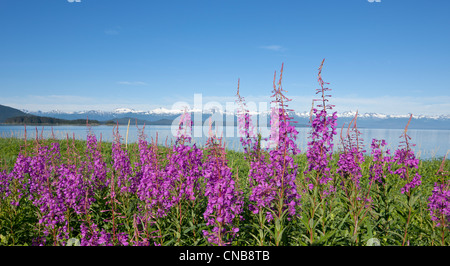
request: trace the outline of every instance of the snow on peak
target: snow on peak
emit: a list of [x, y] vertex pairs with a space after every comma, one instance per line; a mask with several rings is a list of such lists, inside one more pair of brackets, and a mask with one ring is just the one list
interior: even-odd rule
[[118, 114], [129, 113], [139, 113], [142, 111], [135, 111], [134, 109], [126, 108], [116, 108], [113, 112]]
[[[31, 112], [27, 110], [21, 110], [26, 113], [34, 113], [40, 115], [49, 115], [56, 114], [60, 115], [67, 114], [97, 114], [101, 115], [116, 114], [114, 115], [123, 114], [150, 115], [167, 115], [171, 116], [176, 115], [180, 115], [186, 110], [182, 109], [177, 109], [161, 107], [147, 111], [138, 111], [132, 108], [120, 107], [122, 108], [117, 108], [112, 111], [103, 111], [97, 110], [68, 112], [59, 110]], [[358, 113], [358, 118], [369, 119], [408, 119], [411, 114], [396, 114], [370, 113]], [[187, 107], [186, 111], [192, 113], [214, 114], [215, 113], [226, 115], [232, 115], [237, 114], [237, 110], [225, 110], [213, 106], [193, 109]], [[413, 114], [414, 119], [450, 120], [450, 114], [431, 115]], [[356, 115], [357, 111], [351, 110], [337, 113], [338, 118], [352, 118]], [[306, 111], [293, 111], [289, 113], [298, 117], [305, 118], [309, 118], [311, 114], [310, 110]], [[251, 110], [250, 115], [270, 115], [270, 110]]]
[[160, 108], [154, 109], [148, 112], [150, 114], [157, 114], [161, 115], [166, 114], [172, 114], [170, 115], [176, 114], [180, 114], [184, 112], [183, 110], [177, 110], [169, 109], [161, 107]]

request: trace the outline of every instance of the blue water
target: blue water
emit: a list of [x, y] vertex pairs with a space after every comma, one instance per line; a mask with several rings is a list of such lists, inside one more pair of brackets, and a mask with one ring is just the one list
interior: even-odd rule
[[[443, 157], [450, 149], [450, 130], [418, 130], [410, 129], [407, 134], [411, 137], [410, 143], [415, 144], [414, 150], [418, 158], [427, 159]], [[50, 138], [53, 136], [59, 139], [74, 138], [81, 140], [86, 140], [86, 136], [88, 131], [86, 126], [41, 126], [35, 127], [31, 126], [27, 126], [26, 130], [27, 134], [27, 139], [32, 139], [36, 138], [36, 134], [45, 138]], [[388, 143], [387, 148], [393, 150], [397, 148], [402, 140], [401, 136], [404, 130], [400, 129], [359, 129], [364, 140], [365, 149], [370, 153], [370, 145], [373, 138], [380, 139], [384, 139]], [[157, 141], [160, 145], [168, 144], [174, 143], [176, 132], [172, 132], [172, 126], [150, 126], [146, 125], [144, 132], [148, 141]], [[223, 139], [227, 148], [235, 150], [242, 150], [241, 145], [237, 136], [237, 131], [235, 127], [228, 127], [223, 130], [224, 134]], [[25, 134], [25, 130], [24, 126], [10, 126], [2, 125], [0, 128], [0, 137], [9, 137], [24, 138]], [[103, 141], [112, 141], [114, 136], [113, 133], [114, 126], [92, 126], [90, 131]], [[122, 138], [122, 142], [134, 143], [138, 141], [139, 135], [139, 129], [135, 126], [130, 126], [127, 140], [127, 126], [119, 126], [119, 133]], [[302, 152], [306, 152], [309, 128], [296, 128], [299, 133], [296, 143]], [[199, 137], [194, 137], [194, 142], [201, 146], [205, 145], [208, 133], [208, 129], [194, 127], [194, 130], [200, 130], [203, 136]], [[334, 141], [336, 148], [340, 147], [339, 139], [339, 135], [336, 135]], [[233, 132], [228, 136], [224, 133]]]

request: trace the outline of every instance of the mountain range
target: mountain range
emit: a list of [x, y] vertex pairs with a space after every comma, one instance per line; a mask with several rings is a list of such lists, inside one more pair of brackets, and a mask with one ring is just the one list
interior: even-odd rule
[[[128, 118], [133, 123], [143, 124], [144, 123], [149, 124], [170, 125], [174, 119], [180, 116], [184, 112], [181, 110], [172, 110], [163, 108], [159, 108], [148, 111], [140, 111], [128, 108], [118, 108], [112, 111], [99, 111], [91, 110], [87, 111], [69, 112], [56, 111], [42, 112], [41, 111], [33, 112], [23, 111], [29, 114], [71, 120], [76, 119], [82, 119], [97, 120], [101, 122], [109, 121], [118, 122], [122, 124], [128, 123]], [[409, 114], [401, 115], [374, 113], [358, 113], [357, 124], [359, 128], [372, 128], [401, 129], [405, 128], [410, 116]], [[408, 129], [445, 129], [450, 130], [450, 115], [414, 115]], [[297, 121], [297, 126], [304, 127], [309, 126], [310, 112], [306, 111], [304, 112], [292, 112], [290, 113], [294, 121]], [[222, 116], [225, 122], [227, 113], [218, 110], [212, 109], [210, 110], [190, 110], [192, 117], [194, 117], [195, 113], [202, 112], [202, 124], [213, 114]], [[355, 110], [346, 112], [338, 113], [338, 127], [349, 124], [356, 114]], [[233, 114], [235, 125], [237, 120], [236, 116]], [[254, 119], [263, 113], [255, 114]], [[269, 118], [269, 113], [264, 114]]]
[[[56, 110], [47, 112], [20, 110], [2, 105], [0, 105], [0, 123], [10, 123], [7, 121], [17, 121], [19, 117], [30, 116], [44, 118], [60, 119], [58, 124], [64, 124], [64, 121], [71, 121], [66, 124], [72, 124], [76, 121], [86, 121], [86, 119], [101, 124], [127, 124], [129, 120], [132, 124], [161, 125], [171, 125], [174, 119], [178, 118], [184, 111], [159, 108], [148, 111], [139, 111], [127, 108], [118, 108], [112, 111], [95, 111], [95, 110], [71, 112], [65, 112]], [[358, 115], [357, 124], [359, 128], [401, 129], [405, 128], [410, 116], [408, 115], [394, 115], [375, 113], [363, 113]], [[432, 116], [424, 115], [414, 115], [408, 129], [445, 129], [450, 130], [450, 115], [436, 115]], [[192, 118], [201, 111], [202, 125], [212, 114], [222, 116], [224, 121], [228, 121], [229, 117], [227, 113], [214, 109], [209, 110], [190, 110]], [[294, 121], [297, 121], [296, 126], [303, 127], [309, 126], [310, 113], [307, 111], [303, 112], [291, 112]], [[338, 127], [347, 126], [357, 113], [352, 111], [338, 113]], [[270, 114], [266, 113], [254, 113], [252, 119], [258, 120], [258, 115], [266, 115], [268, 118]], [[234, 124], [237, 124], [237, 117], [232, 114]], [[199, 122], [194, 119], [195, 122]]]

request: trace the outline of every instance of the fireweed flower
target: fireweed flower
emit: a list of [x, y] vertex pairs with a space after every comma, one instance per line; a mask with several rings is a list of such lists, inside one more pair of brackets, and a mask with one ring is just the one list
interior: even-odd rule
[[[90, 219], [90, 208], [95, 199], [94, 195], [96, 191], [103, 190], [108, 184], [107, 174], [109, 170], [101, 154], [99, 144], [95, 135], [89, 132], [87, 135], [85, 156], [86, 154], [86, 159], [80, 162], [80, 166], [78, 172], [75, 171], [69, 167], [63, 168], [63, 172], [62, 175], [67, 175], [71, 177], [78, 177], [78, 183], [75, 182], [69, 183], [73, 186], [67, 186], [66, 190], [70, 191], [76, 183], [75, 189], [76, 187], [80, 192], [77, 197], [72, 197], [71, 203], [73, 204], [75, 212], [81, 216], [82, 223], [80, 226], [81, 237], [80, 242], [80, 246], [95, 246], [100, 245], [98, 242], [100, 232], [96, 223]], [[80, 181], [79, 172], [83, 173]]]
[[150, 245], [152, 236], [156, 231], [150, 232], [150, 227], [154, 224], [156, 220], [167, 216], [170, 211], [172, 206], [170, 178], [167, 177], [167, 174], [158, 157], [158, 146], [154, 143], [149, 144], [144, 133], [145, 125], [140, 132], [138, 143], [139, 159], [136, 166], [137, 175], [139, 176], [139, 182], [137, 188], [136, 195], [140, 201], [137, 207], [138, 211], [137, 217], [139, 222], [137, 222], [135, 217], [134, 225], [136, 228], [138, 223], [142, 228], [142, 232], [135, 228], [135, 236], [132, 237], [131, 242], [135, 245]]
[[[300, 197], [297, 191], [297, 187], [295, 182], [298, 166], [294, 161], [293, 157], [300, 152], [295, 143], [296, 137], [298, 133], [295, 128], [290, 122], [289, 109], [286, 109], [286, 102], [291, 101], [283, 93], [284, 91], [281, 86], [282, 73], [283, 69], [283, 64], [282, 66], [277, 89], [275, 82], [276, 72], [274, 78], [274, 88], [272, 97], [275, 97], [274, 104], [271, 113], [271, 132], [269, 140], [269, 146], [267, 155], [258, 151], [258, 156], [254, 156], [250, 163], [250, 169], [249, 173], [251, 193], [249, 197], [250, 202], [249, 209], [255, 214], [264, 209], [266, 210], [266, 219], [270, 222], [273, 218], [272, 211], [276, 212], [279, 216], [287, 209], [290, 216], [295, 216], [299, 205]], [[249, 134], [246, 134], [248, 140], [241, 141], [243, 144], [252, 142], [248, 141]], [[254, 144], [251, 148], [256, 149], [260, 147]], [[247, 154], [251, 151], [247, 149]], [[248, 130], [248, 126], [244, 129]]]
[[431, 220], [435, 221], [437, 227], [444, 226], [449, 226], [450, 222], [450, 182], [446, 181], [448, 182], [441, 184], [437, 182], [435, 184], [431, 195], [428, 200], [429, 201], [428, 206], [430, 212]]
[[101, 246], [110, 246], [119, 245], [128, 246], [128, 236], [126, 233], [122, 232], [117, 233], [115, 236], [117, 240], [117, 244], [113, 242], [115, 241], [114, 240], [112, 234], [102, 229], [100, 232], [100, 236], [98, 237], [97, 244]]
[[138, 144], [139, 148], [139, 161], [138, 166], [140, 178], [136, 193], [138, 197], [143, 203], [142, 209], [146, 211], [147, 219], [152, 219], [158, 217], [163, 217], [167, 215], [172, 205], [170, 197], [170, 184], [169, 180], [166, 176], [166, 173], [160, 164], [157, 152], [158, 152], [156, 144], [149, 144], [145, 138], [145, 134], [141, 134]]
[[[275, 191], [270, 184], [269, 168], [265, 158], [265, 153], [261, 152], [260, 147], [260, 142], [255, 139], [251, 134], [250, 128], [251, 122], [251, 118], [248, 110], [246, 106], [244, 97], [241, 96], [239, 92], [239, 81], [238, 79], [237, 98], [236, 103], [238, 104], [239, 108], [237, 112], [238, 120], [238, 127], [240, 135], [240, 141], [244, 149], [245, 159], [250, 161], [249, 177], [250, 179], [249, 185], [252, 192], [249, 197], [250, 202], [249, 209], [255, 214], [259, 212], [260, 208], [265, 208], [271, 206], [271, 204], [275, 199]], [[266, 214], [272, 218], [270, 211]]]
[[189, 146], [190, 141], [191, 129], [192, 124], [190, 114], [185, 111], [180, 122], [177, 139], [173, 149], [172, 153], [168, 154], [168, 163], [165, 169], [169, 184], [170, 183], [172, 194], [172, 205], [176, 205], [183, 200], [195, 200], [198, 196], [197, 194], [200, 190], [199, 178], [202, 174], [201, 169], [202, 163], [203, 151], [197, 148], [195, 144]]
[[293, 216], [296, 214], [300, 199], [300, 196], [297, 191], [297, 186], [295, 182], [298, 166], [294, 161], [293, 157], [300, 152], [295, 143], [296, 136], [298, 133], [289, 121], [291, 118], [284, 108], [279, 108], [279, 111], [274, 113], [278, 113], [278, 117], [273, 117], [279, 121], [278, 142], [278, 146], [269, 151], [269, 156], [268, 173], [270, 177], [269, 184], [271, 184], [274, 189], [276, 200], [282, 200], [284, 205], [281, 211], [287, 208], [290, 215]]
[[6, 170], [2, 170], [0, 173], [0, 194], [2, 195], [2, 199], [4, 199], [8, 197], [11, 193], [10, 186], [10, 184], [12, 180], [12, 176], [8, 174]]
[[67, 209], [73, 210], [77, 214], [86, 214], [94, 200], [94, 191], [90, 185], [85, 181], [83, 176], [80, 170], [73, 165], [66, 165], [62, 164], [56, 169], [58, 177], [58, 184], [55, 190], [56, 196], [62, 200]]
[[[349, 179], [358, 190], [360, 187], [360, 179], [362, 175], [360, 163], [365, 161], [363, 154], [366, 150], [362, 150], [362, 140], [360, 137], [360, 133], [357, 127], [356, 121], [358, 112], [352, 120], [349, 125], [347, 131], [347, 135], [345, 139], [342, 135], [342, 130], [341, 133], [341, 140], [343, 147], [342, 153], [340, 153], [338, 162], [337, 163], [338, 168], [337, 171], [344, 179], [344, 180]], [[352, 123], [354, 125], [350, 131]]]
[[[103, 245], [118, 245], [116, 244], [128, 245], [127, 238], [128, 240], [128, 234], [121, 232], [117, 232], [118, 228], [118, 218], [122, 219], [126, 217], [117, 211], [117, 205], [121, 204], [128, 203], [129, 198], [136, 190], [138, 181], [137, 176], [133, 174], [133, 171], [127, 151], [123, 150], [120, 141], [120, 135], [118, 132], [118, 124], [116, 130], [117, 131], [113, 131], [114, 139], [112, 146], [112, 170], [111, 178], [106, 183], [109, 187], [109, 194], [104, 199], [109, 198], [109, 200], [105, 203], [111, 207], [107, 210], [102, 210], [99, 212], [111, 212], [111, 220], [104, 220], [108, 222], [112, 220], [112, 233], [104, 233], [103, 228], [100, 234], [98, 244]], [[118, 200], [116, 194], [121, 198], [122, 202]]]
[[176, 191], [172, 199], [172, 204], [176, 204], [181, 200], [195, 200], [197, 196], [196, 192], [200, 190], [199, 178], [201, 175], [201, 169], [203, 153], [202, 150], [198, 149], [195, 144], [191, 147], [183, 144], [179, 144], [174, 146], [171, 154], [169, 158], [169, 162], [166, 167], [166, 176], [172, 180], [169, 181], [172, 187], [172, 191]]
[[341, 177], [341, 185], [346, 197], [349, 201], [348, 210], [352, 218], [353, 224], [353, 235], [357, 244], [358, 240], [357, 236], [361, 221], [363, 221], [371, 208], [371, 204], [372, 200], [369, 195], [370, 193], [372, 183], [367, 187], [360, 185], [362, 174], [361, 163], [365, 162], [363, 146], [363, 140], [360, 136], [360, 132], [357, 127], [357, 119], [358, 111], [355, 116], [349, 124], [345, 139], [342, 134], [344, 130], [341, 130], [341, 142], [344, 150], [339, 154], [339, 158], [337, 164], [337, 172]]
[[371, 148], [371, 154], [373, 158], [373, 164], [369, 168], [369, 178], [371, 182], [376, 181], [382, 184], [382, 180], [386, 178], [385, 172], [383, 169], [386, 165], [389, 167], [392, 160], [390, 156], [390, 150], [388, 149], [383, 153], [383, 147], [387, 144], [385, 140], [372, 139]]
[[[326, 185], [332, 179], [330, 171], [332, 166], [328, 165], [332, 158], [333, 142], [333, 137], [336, 133], [335, 128], [337, 118], [337, 114], [335, 113], [331, 116], [329, 118], [325, 110], [318, 111], [315, 107], [312, 112], [315, 117], [311, 123], [310, 142], [308, 142], [306, 156], [307, 154], [308, 167], [304, 174], [307, 174], [315, 172], [318, 179], [315, 183]], [[309, 177], [307, 177], [307, 181], [309, 181]], [[331, 127], [332, 131], [329, 130]]]
[[364, 162], [364, 158], [363, 153], [356, 148], [357, 147], [352, 147], [351, 149], [340, 154], [339, 159], [337, 165], [338, 167], [337, 172], [344, 178], [348, 178], [354, 183], [356, 187], [360, 188], [360, 179], [362, 176], [360, 164], [362, 162]]
[[[412, 113], [405, 128], [404, 133], [399, 137], [403, 137], [405, 140], [400, 143], [399, 149], [396, 150], [394, 155], [393, 160], [399, 167], [398, 169], [393, 172], [393, 174], [397, 174], [400, 178], [405, 180], [406, 184], [402, 187], [401, 192], [402, 194], [406, 193], [409, 194], [411, 189], [415, 188], [421, 184], [421, 175], [416, 172], [413, 176], [412, 169], [418, 169], [418, 165], [419, 161], [415, 156], [414, 151], [410, 147], [409, 140], [412, 138], [407, 135], [407, 130], [410, 122], [412, 118]], [[416, 146], [413, 143], [412, 146]]]
[[80, 246], [98, 246], [99, 244], [100, 233], [98, 227], [95, 223], [91, 223], [91, 227], [87, 227], [85, 223], [80, 224], [80, 229], [81, 237]]
[[394, 159], [396, 163], [401, 167], [394, 171], [394, 174], [397, 174], [402, 179], [406, 180], [406, 184], [404, 186], [401, 190], [401, 193], [408, 193], [412, 189], [420, 185], [421, 183], [421, 175], [416, 172], [411, 180], [411, 174], [410, 169], [418, 169], [418, 164], [419, 160], [415, 157], [414, 152], [410, 149], [406, 148], [402, 148], [395, 151]]
[[[444, 165], [446, 161], [446, 156], [444, 156], [440, 167], [437, 173], [437, 175], [441, 177], [437, 182], [435, 182], [432, 194], [428, 199], [428, 207], [430, 212], [431, 220], [436, 222], [436, 227], [450, 227], [450, 180], [448, 180], [448, 171], [444, 171]], [[442, 244], [444, 245], [445, 231], [443, 230]]]
[[137, 176], [133, 175], [133, 170], [130, 161], [129, 156], [127, 151], [122, 149], [120, 139], [120, 135], [117, 127], [115, 134], [115, 140], [113, 143], [112, 150], [113, 166], [117, 180], [117, 185], [121, 193], [128, 193], [132, 194], [136, 192], [137, 187], [139, 180], [137, 180]]
[[405, 185], [401, 189], [401, 193], [406, 195], [407, 201], [408, 210], [408, 214], [406, 222], [405, 231], [403, 239], [402, 246], [406, 244], [408, 232], [408, 228], [411, 221], [412, 212], [413, 204], [410, 200], [413, 196], [413, 189], [417, 187], [421, 184], [421, 175], [417, 172], [413, 173], [413, 168], [418, 169], [419, 160], [416, 158], [414, 153], [410, 146], [409, 140], [412, 138], [407, 135], [408, 127], [410, 123], [412, 118], [412, 113], [405, 128], [404, 132], [400, 137], [404, 137], [404, 141], [400, 142], [399, 147], [395, 152], [393, 159], [395, 165], [395, 162], [399, 168], [394, 171], [390, 170], [392, 174], [397, 175], [402, 179], [405, 180]]
[[29, 158], [20, 153], [17, 158], [12, 171], [9, 173], [5, 170], [2, 171], [0, 175], [0, 193], [3, 199], [10, 197], [10, 203], [14, 206], [18, 207], [20, 202], [21, 198], [28, 196], [28, 184], [27, 175], [30, 171], [29, 167]]
[[86, 161], [82, 162], [85, 168], [85, 173], [84, 173], [87, 177], [89, 185], [90, 186], [97, 190], [97, 189], [101, 190], [106, 186], [107, 174], [107, 169], [106, 162], [104, 161], [100, 151], [100, 148], [95, 135], [91, 134], [88, 134], [86, 144]]
[[30, 158], [30, 181], [29, 185], [30, 191], [29, 198], [39, 211], [39, 219], [38, 223], [44, 226], [43, 232], [44, 236], [53, 236], [53, 245], [55, 245], [60, 241], [64, 241], [68, 239], [69, 233], [68, 222], [65, 217], [68, 207], [65, 201], [65, 197], [58, 192], [64, 186], [58, 174], [58, 169], [60, 160], [59, 143], [52, 143], [50, 148], [46, 146], [39, 145], [36, 156]]
[[310, 177], [314, 177], [313, 186], [328, 186], [328, 190], [324, 189], [323, 194], [326, 195], [335, 190], [334, 187], [328, 182], [332, 181], [330, 160], [332, 160], [333, 146], [333, 136], [336, 135], [337, 116], [337, 112], [335, 112], [331, 115], [328, 114], [327, 110], [331, 110], [334, 106], [326, 103], [331, 95], [324, 94], [332, 89], [324, 87], [325, 82], [322, 80], [321, 73], [324, 61], [324, 59], [319, 68], [318, 80], [321, 88], [316, 90], [316, 94], [321, 94], [321, 99], [314, 99], [313, 103], [318, 101], [322, 102], [311, 109], [311, 125], [310, 140], [307, 145], [307, 151], [306, 151], [308, 166], [304, 173], [307, 177], [304, 179], [308, 182], [310, 182]]
[[207, 204], [206, 209], [203, 215], [207, 225], [214, 226], [211, 231], [203, 230], [203, 233], [209, 243], [221, 246], [229, 244], [236, 235], [239, 230], [234, 224], [235, 219], [242, 219], [241, 213], [243, 209], [243, 201], [242, 192], [237, 189], [230, 167], [228, 167], [225, 155], [225, 150], [222, 146], [221, 139], [218, 139], [214, 136], [210, 136], [207, 142], [207, 156], [203, 165], [203, 175], [205, 179], [205, 197], [207, 197]]

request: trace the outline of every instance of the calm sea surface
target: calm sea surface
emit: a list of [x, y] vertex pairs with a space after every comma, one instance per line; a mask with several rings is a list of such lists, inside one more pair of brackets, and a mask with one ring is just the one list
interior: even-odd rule
[[[411, 137], [410, 143], [417, 145], [413, 148], [418, 158], [427, 159], [443, 157], [450, 149], [450, 130], [416, 130], [410, 129], [407, 134]], [[36, 134], [45, 138], [51, 138], [53, 133], [55, 138], [62, 139], [69, 137], [81, 140], [86, 140], [86, 136], [88, 131], [86, 126], [37, 126], [39, 127], [27, 126], [26, 130], [28, 139], [36, 138]], [[393, 151], [400, 143], [403, 130], [399, 129], [359, 129], [364, 140], [365, 149], [370, 153], [370, 144], [373, 138], [386, 140], [388, 147]], [[146, 126], [144, 132], [149, 141], [157, 139], [159, 144], [170, 144], [174, 142], [176, 133], [171, 126]], [[223, 135], [227, 148], [235, 150], [242, 150], [241, 145], [237, 136], [237, 131], [235, 127], [223, 127]], [[24, 138], [25, 134], [24, 126], [0, 126], [0, 137], [9, 137]], [[113, 141], [113, 126], [94, 126], [90, 129], [97, 137], [103, 141]], [[309, 128], [296, 128], [299, 132], [297, 142], [298, 146], [302, 152], [306, 152]], [[193, 127], [193, 132], [199, 132], [204, 137], [194, 137], [194, 141], [200, 146], [204, 146], [207, 138], [209, 129], [197, 127]], [[135, 126], [130, 126], [127, 139], [128, 143], [137, 142], [140, 130]], [[124, 143], [126, 140], [127, 130], [127, 126], [119, 126], [119, 133]], [[335, 138], [335, 147], [339, 147], [339, 134]]]

